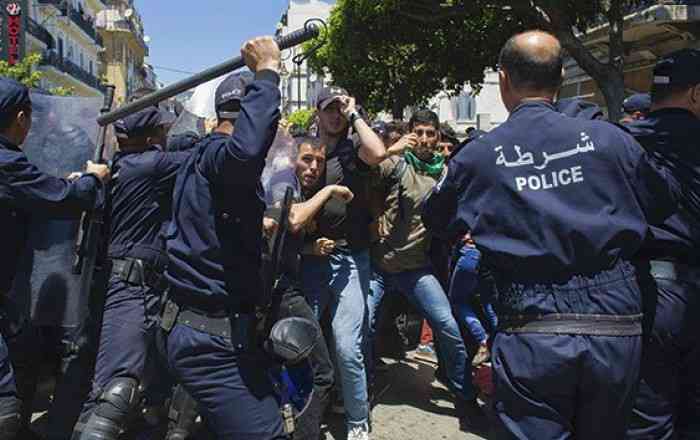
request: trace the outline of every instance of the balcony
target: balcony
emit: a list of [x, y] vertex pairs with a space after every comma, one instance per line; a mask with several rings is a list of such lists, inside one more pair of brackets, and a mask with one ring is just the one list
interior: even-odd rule
[[60, 13], [59, 17], [69, 17], [71, 21], [99, 46], [103, 45], [102, 39], [97, 32], [93, 21], [88, 18], [81, 9], [76, 9], [69, 6], [67, 0], [37, 0], [38, 3], [42, 5], [50, 5], [56, 8]]
[[37, 0], [37, 3], [41, 5], [50, 5], [55, 7], [61, 14], [65, 16], [67, 14], [68, 10], [68, 2], [64, 0]]
[[82, 11], [70, 8], [69, 16], [74, 23], [92, 39], [97, 42], [97, 33], [94, 24]]
[[55, 51], [45, 51], [42, 58], [41, 65], [51, 66], [67, 74], [89, 86], [104, 93], [106, 88], [101, 84], [100, 80], [74, 63], [69, 60], [61, 58]]
[[42, 26], [32, 18], [28, 18], [28, 32], [40, 41], [44, 43], [48, 49], [53, 49], [55, 46], [55, 41], [53, 37], [46, 28]]

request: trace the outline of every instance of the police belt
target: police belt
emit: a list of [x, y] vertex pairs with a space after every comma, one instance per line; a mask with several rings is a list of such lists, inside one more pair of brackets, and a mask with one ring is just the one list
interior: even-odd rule
[[162, 268], [157, 268], [156, 266], [139, 259], [126, 257], [122, 259], [112, 258], [111, 263], [112, 267], [110, 275], [114, 276], [127, 283], [140, 286], [146, 286], [152, 288], [166, 288], [166, 283]]
[[506, 333], [526, 333], [607, 336], [642, 336], [642, 314], [630, 315], [609, 315], [564, 313], [562, 314], [499, 316], [499, 322], [498, 331]]
[[700, 285], [700, 266], [691, 266], [675, 262], [666, 261], [653, 260], [649, 262], [650, 270], [650, 274], [653, 278], [687, 282], [696, 285]]
[[161, 322], [161, 326], [167, 333], [177, 324], [184, 325], [198, 331], [229, 340], [234, 348], [240, 350], [246, 350], [255, 344], [257, 317], [255, 313], [245, 313], [227, 310], [214, 314], [209, 314], [178, 303], [171, 299], [166, 302], [163, 310]]

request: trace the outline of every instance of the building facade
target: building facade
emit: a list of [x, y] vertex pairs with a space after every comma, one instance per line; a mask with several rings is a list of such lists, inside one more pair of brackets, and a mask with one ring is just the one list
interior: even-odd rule
[[25, 36], [25, 53], [41, 53], [43, 58], [38, 69], [42, 72], [41, 87], [47, 90], [57, 87], [62, 87], [70, 90], [77, 96], [101, 96], [104, 89], [100, 82], [100, 54], [103, 48], [102, 40], [95, 27], [96, 16], [106, 6], [102, 0], [32, 0], [28, 5], [28, 15]]
[[102, 59], [105, 80], [116, 87], [115, 92], [115, 103], [119, 105], [124, 103], [136, 91], [157, 89], [157, 80], [152, 68], [146, 64], [145, 60], [149, 53], [142, 20], [135, 7], [132, 0], [105, 0], [106, 6], [97, 16], [97, 28], [103, 40], [104, 48]]
[[[641, 0], [630, 5], [626, 12], [624, 24], [624, 70], [626, 94], [650, 91], [653, 68], [658, 58], [682, 48], [700, 48], [700, 0]], [[605, 101], [597, 85], [577, 64], [572, 58], [566, 61], [565, 81], [560, 96], [565, 97], [581, 97], [605, 107]], [[609, 24], [602, 17], [598, 23], [579, 36], [587, 47], [598, 59], [607, 62], [609, 55]]]
[[[282, 64], [280, 89], [282, 96], [282, 105], [283, 113], [287, 114], [301, 108], [308, 108], [313, 107], [316, 97], [321, 88], [329, 82], [331, 78], [308, 69], [306, 61], [299, 64], [295, 63], [294, 59], [303, 52], [303, 45], [282, 52]], [[308, 19], [318, 18], [327, 21], [330, 16], [330, 12], [335, 4], [335, 0], [290, 0], [287, 9], [283, 14], [276, 33], [283, 35], [304, 27]]]

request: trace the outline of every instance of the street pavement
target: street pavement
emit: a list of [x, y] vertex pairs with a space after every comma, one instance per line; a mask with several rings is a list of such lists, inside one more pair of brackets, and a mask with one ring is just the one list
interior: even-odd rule
[[[440, 440], [484, 440], [484, 437], [460, 431], [450, 393], [443, 385], [434, 380], [436, 364], [415, 359], [410, 352], [406, 359], [399, 361], [385, 358], [389, 371], [379, 374], [375, 405], [372, 412], [373, 424], [372, 440], [398, 440], [417, 439]], [[327, 418], [327, 423], [323, 427], [323, 440], [345, 440], [346, 436], [344, 421], [342, 416], [332, 415]], [[34, 414], [33, 428], [40, 433], [45, 433], [45, 411], [48, 401], [38, 405], [42, 410]], [[49, 394], [50, 385], [46, 384], [43, 395]]]
[[[461, 432], [450, 394], [446, 388], [434, 379], [435, 365], [431, 363], [413, 359], [410, 353], [407, 359], [401, 361], [385, 360], [389, 366], [388, 372], [382, 373], [378, 379], [378, 393], [372, 413], [373, 423], [372, 440], [398, 440], [417, 439], [440, 440], [483, 440], [484, 437]], [[329, 419], [329, 425], [324, 427], [325, 440], [345, 440], [345, 427], [341, 416], [334, 416]]]

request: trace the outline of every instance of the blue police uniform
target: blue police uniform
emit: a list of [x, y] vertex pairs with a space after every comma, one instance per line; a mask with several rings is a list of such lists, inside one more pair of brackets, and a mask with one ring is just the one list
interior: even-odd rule
[[[280, 113], [279, 75], [270, 71], [260, 71], [246, 88], [245, 97], [235, 93], [238, 88], [227, 90], [229, 78], [217, 88], [217, 102], [225, 97], [240, 99], [240, 111], [233, 136], [214, 132], [193, 148], [192, 154], [178, 173], [174, 194], [173, 217], [167, 236], [168, 266], [166, 276], [171, 286], [171, 299], [163, 316], [163, 327], [169, 331], [166, 344], [168, 363], [176, 378], [199, 404], [202, 413], [217, 438], [256, 439], [284, 438], [279, 406], [265, 368], [267, 360], [249, 345], [256, 305], [262, 301], [263, 289], [260, 274], [262, 239], [262, 221], [265, 205], [260, 179], [267, 153], [275, 136]], [[171, 315], [172, 306], [180, 310]]]
[[[697, 147], [700, 136], [700, 119], [688, 110], [677, 108], [661, 108], [648, 114], [645, 119], [635, 121], [626, 126], [647, 151], [660, 152], [672, 158], [674, 164], [673, 173], [686, 185], [689, 197], [682, 200], [677, 213], [660, 225], [651, 228], [652, 233], [639, 254], [638, 273], [644, 301], [645, 333], [640, 385], [626, 439], [700, 439], [700, 339], [700, 323], [697, 318], [700, 308], [700, 253], [697, 246], [700, 241], [700, 218], [695, 214], [700, 200], [700, 152]], [[660, 60], [654, 71], [654, 81], [675, 86], [685, 85], [689, 88], [700, 82], [696, 74], [700, 68], [700, 50], [682, 50]]]
[[518, 106], [503, 125], [471, 143], [450, 161], [447, 174], [426, 201], [422, 220], [433, 232], [453, 236], [469, 231], [492, 271], [497, 285], [499, 328], [494, 340], [492, 356], [495, 381], [495, 410], [503, 437], [523, 439], [584, 438], [618, 439], [623, 437], [637, 381], [641, 351], [641, 296], [630, 261], [649, 231], [648, 222], [661, 222], [674, 211], [681, 189], [676, 181], [668, 177], [662, 156], [652, 162], [631, 136], [609, 123], [565, 116], [546, 101], [529, 101]]
[[[156, 144], [143, 149], [119, 151], [113, 158], [112, 170], [114, 174], [109, 199], [109, 231], [108, 259], [112, 268], [104, 303], [101, 332], [92, 392], [83, 409], [83, 413], [74, 433], [74, 439], [116, 439], [127, 418], [139, 403], [140, 394], [139, 389], [144, 387], [147, 362], [152, 362], [155, 354], [153, 347], [162, 294], [166, 285], [162, 276], [166, 264], [164, 233], [172, 211], [172, 193], [178, 169], [189, 156], [189, 152], [165, 152]], [[152, 107], [115, 122], [115, 130], [118, 138], [135, 138], [159, 127], [162, 122], [161, 111]]]
[[[3, 307], [2, 298], [12, 285], [19, 258], [24, 248], [28, 233], [27, 227], [31, 214], [60, 218], [78, 217], [81, 211], [91, 209], [101, 202], [100, 181], [94, 175], [85, 175], [72, 182], [45, 174], [29, 162], [19, 147], [4, 136], [0, 135], [0, 240], [3, 244], [1, 251], [3, 263], [0, 268], [0, 440], [13, 439], [20, 426], [20, 408], [22, 396], [18, 394], [13, 371], [4, 337], [11, 338], [17, 333], [14, 325], [22, 319], [17, 313]], [[28, 88], [14, 81], [0, 77], [0, 121], [13, 116], [15, 109], [31, 105]]]

